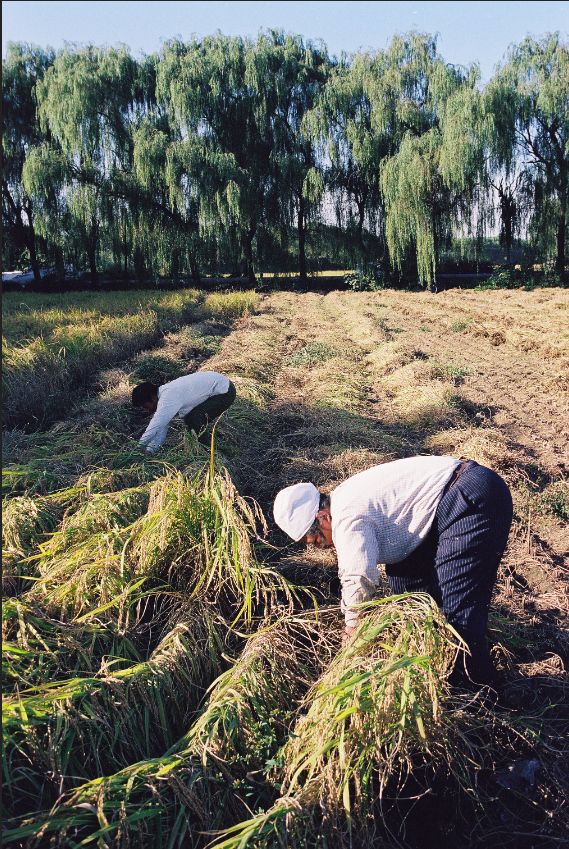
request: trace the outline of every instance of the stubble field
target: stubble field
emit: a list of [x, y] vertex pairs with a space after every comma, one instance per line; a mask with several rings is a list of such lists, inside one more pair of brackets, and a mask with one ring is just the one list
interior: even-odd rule
[[[102, 303], [44, 302], [29, 296], [7, 299], [4, 461], [4, 757], [6, 842], [21, 846], [302, 847], [553, 847], [563, 844], [569, 824], [567, 632], [569, 293], [554, 289], [538, 291], [414, 293], [187, 293], [143, 303], [110, 293]], [[368, 465], [420, 453], [453, 454], [489, 465], [506, 477], [514, 495], [515, 522], [493, 600], [490, 633], [495, 659], [506, 683], [497, 707], [449, 688], [446, 678], [459, 645], [425, 596], [376, 601], [353, 643], [342, 651], [334, 556], [291, 546], [273, 527], [270, 506], [280, 486], [307, 479], [326, 490]], [[148, 460], [135, 446], [145, 422], [129, 408], [130, 387], [139, 380], [165, 381], [197, 368], [219, 369], [234, 380], [239, 398], [217, 426], [214, 459], [175, 423], [160, 455]]]

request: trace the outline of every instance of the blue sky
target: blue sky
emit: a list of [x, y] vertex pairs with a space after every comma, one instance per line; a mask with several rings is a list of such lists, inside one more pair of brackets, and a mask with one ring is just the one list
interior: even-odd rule
[[331, 53], [352, 52], [360, 48], [378, 49], [387, 46], [393, 34], [415, 30], [439, 34], [439, 49], [447, 61], [458, 64], [480, 63], [483, 80], [488, 79], [510, 44], [518, 42], [528, 34], [536, 36], [553, 31], [569, 32], [569, 2], [437, 2], [357, 2], [321, 0], [317, 2], [259, 2], [235, 0], [199, 2], [156, 2], [152, 0], [84, 0], [80, 2], [53, 0], [7, 0], [2, 3], [3, 19], [3, 56], [7, 41], [27, 41], [44, 46], [61, 47], [65, 41], [103, 45], [126, 44], [136, 53], [157, 51], [164, 40], [174, 36], [202, 36], [220, 30], [225, 34], [256, 35], [261, 28], [275, 27], [325, 41]]

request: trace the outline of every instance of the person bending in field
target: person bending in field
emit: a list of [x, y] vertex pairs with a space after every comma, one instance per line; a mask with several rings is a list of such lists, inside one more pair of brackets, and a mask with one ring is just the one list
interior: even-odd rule
[[177, 415], [184, 418], [187, 427], [195, 432], [202, 444], [208, 443], [205, 432], [210, 423], [233, 404], [237, 393], [232, 382], [224, 375], [210, 371], [200, 371], [181, 377], [160, 386], [147, 382], [137, 385], [132, 392], [132, 406], [143, 408], [154, 415], [138, 444], [149, 453], [154, 453], [164, 443], [171, 419]]
[[311, 483], [298, 483], [279, 491], [273, 504], [276, 524], [292, 539], [321, 547], [335, 546], [342, 589], [341, 607], [345, 615], [344, 642], [355, 631], [360, 614], [354, 606], [370, 599], [379, 583], [378, 563], [385, 564], [391, 590], [394, 594], [421, 591], [429, 592], [441, 607], [447, 619], [465, 640], [470, 652], [465, 660], [467, 676], [478, 685], [495, 684], [496, 676], [486, 640], [489, 604], [500, 560], [505, 549], [512, 520], [512, 497], [504, 480], [493, 471], [470, 460], [463, 461], [447, 456], [416, 456], [375, 466], [351, 477], [325, 496]]

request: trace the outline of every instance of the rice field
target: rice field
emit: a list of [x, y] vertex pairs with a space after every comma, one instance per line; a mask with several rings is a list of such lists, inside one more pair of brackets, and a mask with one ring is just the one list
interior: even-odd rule
[[[569, 824], [566, 554], [569, 489], [567, 482], [568, 293], [554, 289], [541, 292], [351, 293], [124, 293], [4, 297], [6, 424], [3, 443], [3, 756], [4, 844], [17, 847], [153, 847], [188, 849], [354, 848], [556, 847], [564, 844]], [[377, 594], [352, 641], [342, 648], [337, 574], [332, 555], [288, 544], [273, 525], [270, 507], [278, 488], [305, 478], [327, 491], [349, 475], [377, 462], [428, 452], [469, 457], [498, 469], [515, 495], [515, 523], [492, 605], [490, 642], [506, 686], [497, 706], [449, 684], [450, 670], [464, 647], [429, 596]], [[237, 401], [218, 423], [209, 451], [174, 422], [162, 451], [150, 458], [136, 447], [146, 420], [129, 405], [130, 389], [139, 380], [163, 382], [201, 367], [223, 371], [237, 386]]]

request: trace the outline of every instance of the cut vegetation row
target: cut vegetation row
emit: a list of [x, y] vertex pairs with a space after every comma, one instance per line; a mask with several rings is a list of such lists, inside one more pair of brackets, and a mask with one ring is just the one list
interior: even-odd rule
[[[452, 293], [434, 298], [410, 294], [277, 294], [254, 301], [251, 296], [216, 296], [198, 322], [168, 334], [159, 349], [146, 351], [98, 376], [100, 388], [50, 431], [29, 433], [13, 430], [6, 441], [4, 543], [9, 565], [4, 609], [6, 844], [25, 846], [193, 847], [378, 846], [558, 846], [569, 824], [566, 808], [566, 645], [563, 640], [562, 526], [567, 489], [556, 458], [557, 436], [536, 455], [531, 443], [513, 443], [507, 398], [500, 410], [481, 416], [496, 385], [519, 359], [520, 344], [535, 341], [535, 387], [528, 376], [519, 385], [521, 407], [540, 386], [539, 361], [554, 381], [562, 374], [563, 348], [547, 340], [567, 306], [565, 293], [551, 292], [540, 319], [521, 322], [518, 340], [507, 334], [510, 309], [531, 309], [536, 293], [514, 293], [514, 302], [490, 320], [499, 327], [471, 340], [467, 313], [481, 311], [485, 295], [460, 293], [462, 330], [452, 331], [457, 304]], [[516, 526], [494, 600], [492, 626], [498, 662], [508, 679], [507, 704], [494, 708], [449, 687], [448, 676], [461, 642], [426, 595], [373, 601], [355, 639], [342, 651], [335, 564], [323, 553], [282, 552], [263, 545], [264, 517], [279, 486], [309, 478], [325, 490], [372, 463], [429, 451], [463, 454], [494, 466], [507, 476], [516, 499]], [[130, 385], [140, 379], [168, 380], [203, 363], [230, 376], [239, 396], [216, 429], [216, 462], [180, 427], [173, 427], [161, 453], [151, 460], [135, 447], [143, 423], [128, 408]], [[508, 767], [521, 759], [535, 766], [530, 784], [507, 783]], [[504, 333], [499, 358], [492, 360], [494, 331]], [[449, 351], [445, 341], [451, 332], [463, 340]]]

